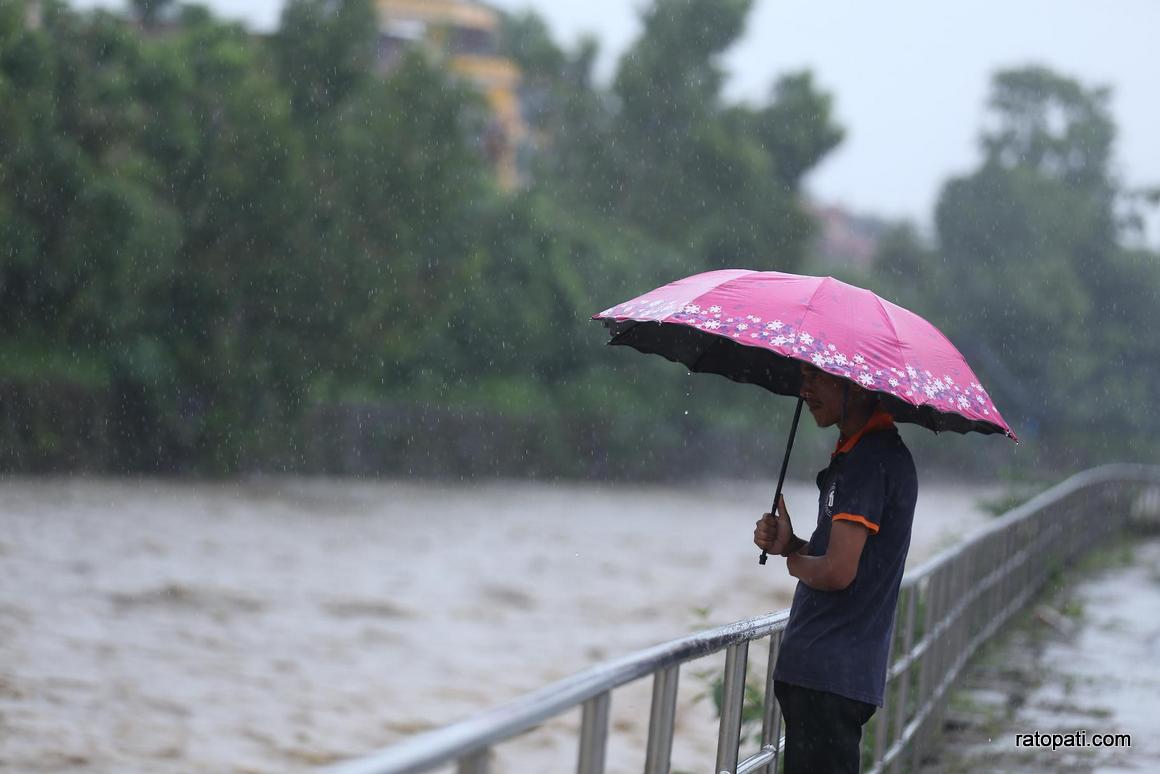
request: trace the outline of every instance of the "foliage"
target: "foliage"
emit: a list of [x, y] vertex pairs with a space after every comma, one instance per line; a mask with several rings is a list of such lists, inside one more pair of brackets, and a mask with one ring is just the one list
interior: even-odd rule
[[[109, 432], [86, 434], [92, 469], [222, 472], [308, 465], [312, 413], [319, 406], [381, 402], [523, 416], [546, 430], [546, 469], [580, 471], [601, 461], [569, 461], [577, 438], [595, 456], [606, 441], [630, 450], [684, 398], [678, 390], [659, 400], [650, 374], [673, 375], [663, 364], [609, 368], [588, 316], [606, 305], [703, 266], [768, 261], [792, 269], [810, 228], [797, 203], [797, 180], [841, 135], [810, 138], [811, 126], [829, 124], [829, 103], [803, 74], [782, 82], [772, 104], [754, 110], [723, 105], [718, 57], [740, 34], [750, 2], [661, 2], [646, 12], [646, 31], [623, 63], [614, 90], [593, 84], [594, 41], [565, 53], [534, 14], [506, 17], [503, 47], [524, 69], [523, 99], [535, 139], [530, 185], [514, 193], [499, 191], [482, 147], [488, 115], [483, 99], [418, 48], [381, 73], [374, 5], [368, 0], [291, 0], [274, 35], [262, 40], [200, 8], [155, 0], [133, 0], [130, 19], [103, 11], [77, 12], [60, 3], [0, 0], [0, 338], [0, 378], [14, 396], [86, 394]], [[21, 432], [5, 435], [4, 465], [28, 469], [69, 464], [52, 449], [74, 442], [46, 429], [26, 397], [16, 397], [0, 413]], [[653, 143], [656, 120], [663, 119], [663, 147]], [[585, 427], [607, 425], [603, 442]]]
[[289, 0], [283, 10], [280, 29], [272, 38], [272, 48], [281, 80], [288, 92], [294, 113], [300, 120], [311, 121], [334, 111], [369, 78], [374, 64], [377, 23], [372, 0]]
[[1155, 378], [1154, 342], [1142, 333], [1151, 327], [1160, 280], [1152, 257], [1125, 252], [1116, 218], [1117, 186], [1110, 168], [1114, 125], [1107, 108], [1108, 90], [1086, 87], [1042, 68], [1030, 67], [996, 74], [991, 102], [993, 122], [982, 138], [983, 162], [976, 172], [945, 184], [936, 212], [941, 263], [934, 281], [953, 338], [973, 361], [1016, 427], [1063, 466], [1082, 466], [1098, 459], [1142, 452], [1157, 425], [1145, 386]]
[[[504, 16], [500, 47], [522, 70], [520, 98], [530, 130], [521, 189], [501, 190], [486, 156], [486, 100], [419, 47], [381, 71], [374, 4], [367, 0], [291, 0], [275, 35], [258, 38], [196, 6], [134, 0], [130, 18], [48, 2], [0, 1], [0, 462], [6, 469], [166, 470], [210, 473], [260, 469], [364, 469], [335, 457], [327, 433], [355, 433], [370, 458], [396, 470], [405, 454], [428, 452], [450, 474], [481, 448], [488, 464], [548, 474], [646, 475], [733, 447], [729, 471], [762, 462], [763, 416], [784, 420], [789, 409], [719, 380], [680, 380], [680, 369], [659, 360], [609, 357], [590, 314], [676, 277], [728, 265], [796, 271], [807, 261], [813, 226], [800, 201], [802, 180], [842, 139], [831, 102], [805, 71], [775, 79], [764, 104], [728, 104], [720, 58], [743, 32], [751, 0], [660, 0], [642, 9], [642, 33], [620, 60], [611, 86], [596, 84], [594, 39], [563, 50], [534, 13]], [[1152, 453], [1159, 422], [1149, 388], [1160, 378], [1160, 340], [1149, 336], [1160, 288], [1155, 254], [1133, 237], [1155, 191], [1124, 191], [1110, 170], [1114, 136], [1106, 92], [1035, 66], [997, 74], [978, 168], [943, 187], [933, 240], [902, 224], [882, 239], [876, 269], [857, 281], [944, 322], [1021, 434], [1060, 466]]]

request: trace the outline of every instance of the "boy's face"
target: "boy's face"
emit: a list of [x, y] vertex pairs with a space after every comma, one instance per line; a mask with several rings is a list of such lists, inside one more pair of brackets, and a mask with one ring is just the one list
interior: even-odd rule
[[829, 427], [838, 423], [842, 417], [842, 408], [847, 382], [842, 379], [824, 372], [809, 364], [803, 363], [801, 367], [802, 378], [800, 393], [819, 428]]

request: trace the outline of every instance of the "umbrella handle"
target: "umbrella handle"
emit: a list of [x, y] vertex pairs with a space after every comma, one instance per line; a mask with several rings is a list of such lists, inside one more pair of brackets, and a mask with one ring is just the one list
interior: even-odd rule
[[[791, 428], [783, 461], [780, 472], [773, 503], [770, 513], [776, 514], [778, 504], [781, 498], [786, 473], [803, 405], [804, 399], [799, 396], [792, 422]], [[765, 565], [767, 560], [767, 554], [763, 549], [759, 558], [759, 565]]]

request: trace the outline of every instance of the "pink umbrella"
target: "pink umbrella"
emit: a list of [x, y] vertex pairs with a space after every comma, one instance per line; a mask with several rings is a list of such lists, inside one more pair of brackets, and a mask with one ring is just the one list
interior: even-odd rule
[[[625, 345], [685, 364], [690, 371], [717, 373], [739, 382], [755, 383], [779, 394], [799, 396], [800, 362], [809, 362], [819, 369], [853, 381], [881, 395], [883, 406], [899, 421], [919, 424], [934, 431], [1000, 433], [1018, 441], [962, 355], [936, 327], [917, 315], [866, 290], [831, 278], [736, 269], [706, 272], [673, 282], [592, 316], [611, 329], [610, 345]], [[799, 398], [774, 501], [778, 502], [802, 406]]]

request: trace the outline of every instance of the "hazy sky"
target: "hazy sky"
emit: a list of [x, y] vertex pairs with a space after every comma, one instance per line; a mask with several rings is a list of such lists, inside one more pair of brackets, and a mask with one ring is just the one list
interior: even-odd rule
[[[990, 75], [995, 69], [1031, 63], [1046, 64], [1089, 85], [1113, 87], [1112, 109], [1121, 132], [1117, 146], [1117, 172], [1132, 185], [1160, 184], [1160, 0], [978, 0], [950, 3], [927, 0], [798, 0], [791, 2], [756, 0], [744, 38], [723, 60], [732, 77], [727, 92], [731, 99], [764, 100], [777, 74], [811, 68], [820, 86], [835, 95], [838, 120], [848, 129], [847, 139], [807, 180], [807, 187], [821, 200], [844, 203], [854, 209], [928, 222], [940, 187], [948, 176], [968, 171], [978, 161], [977, 142]], [[639, 32], [638, 0], [492, 0], [493, 5], [511, 10], [534, 9], [547, 19], [559, 42], [570, 48], [582, 33], [594, 33], [603, 43], [599, 73], [607, 79], [618, 57]], [[259, 29], [275, 28], [283, 0], [210, 0], [206, 3], [222, 16], [244, 19]], [[106, 0], [79, 0], [79, 4], [117, 4]]]

